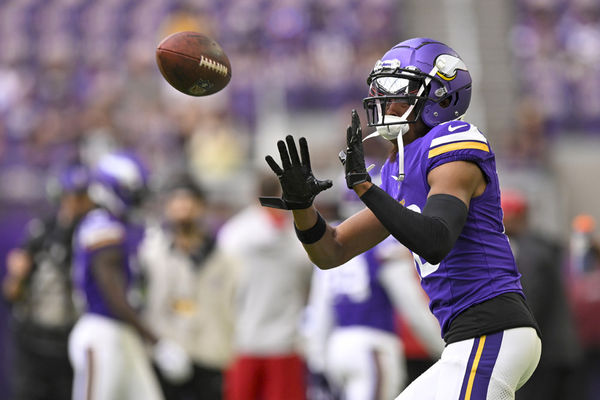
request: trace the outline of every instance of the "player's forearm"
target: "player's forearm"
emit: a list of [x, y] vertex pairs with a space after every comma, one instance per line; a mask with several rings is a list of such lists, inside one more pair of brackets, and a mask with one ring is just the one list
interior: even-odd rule
[[[312, 262], [322, 269], [329, 269], [343, 264], [359, 254], [369, 249], [387, 237], [389, 233], [369, 209], [366, 208], [334, 227], [327, 223], [320, 239], [308, 244], [302, 243]], [[304, 210], [294, 210], [294, 216], [299, 230], [301, 226], [314, 230], [318, 218], [314, 207]]]
[[[302, 244], [313, 263], [322, 269], [328, 269], [342, 264], [342, 247], [335, 239], [335, 228], [326, 225], [323, 234], [317, 233], [318, 239], [313, 243], [306, 243], [301, 239]], [[294, 223], [297, 229], [302, 232], [309, 232], [311, 229], [314, 230], [319, 218], [317, 211], [313, 206], [309, 208], [298, 210], [293, 210], [294, 219]]]
[[325, 234], [321, 240], [313, 244], [302, 244], [312, 262], [321, 269], [328, 269], [336, 267], [343, 264], [347, 261], [344, 256], [344, 252], [342, 247], [336, 239], [335, 229], [329, 226], [328, 226]]

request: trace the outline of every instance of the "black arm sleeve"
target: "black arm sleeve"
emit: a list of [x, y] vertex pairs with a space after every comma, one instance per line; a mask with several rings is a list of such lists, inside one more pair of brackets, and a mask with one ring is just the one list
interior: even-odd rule
[[408, 209], [400, 204], [378, 186], [374, 185], [362, 195], [361, 199], [365, 204], [375, 215], [388, 231], [401, 243], [409, 249], [422, 257], [431, 264], [438, 264], [450, 252], [462, 230], [467, 218], [468, 208], [461, 200], [454, 196], [443, 194], [437, 194], [429, 197], [423, 210], [422, 214]]

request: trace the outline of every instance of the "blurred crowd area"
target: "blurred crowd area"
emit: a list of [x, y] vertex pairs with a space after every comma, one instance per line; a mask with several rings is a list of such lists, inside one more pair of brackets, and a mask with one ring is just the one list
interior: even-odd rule
[[512, 149], [524, 157], [543, 158], [549, 139], [572, 133], [597, 134], [600, 130], [600, 48], [600, 2], [593, 0], [520, 0], [515, 2], [515, 18], [509, 40], [513, 57], [514, 70], [520, 96], [517, 117], [523, 134], [517, 137]]
[[[144, 1], [20, 0], [3, 2], [0, 8], [2, 47], [0, 58], [0, 135], [1, 183], [19, 182], [19, 186], [1, 193], [2, 200], [35, 201], [44, 196], [42, 183], [54, 167], [78, 157], [93, 161], [94, 155], [109, 147], [135, 148], [161, 179], [180, 169], [189, 167], [216, 178], [242, 167], [250, 155], [257, 116], [257, 97], [272, 91], [279, 91], [288, 108], [295, 110], [339, 107], [349, 98], [362, 99], [366, 87], [365, 80], [375, 59], [399, 37], [398, 25], [394, 23], [397, 1], [379, 0], [366, 3], [358, 1], [306, 1], [302, 0], [268, 1], [240, 0], [212, 1], [150, 0]], [[199, 31], [214, 37], [226, 51], [233, 66], [233, 78], [226, 91], [206, 99], [190, 98], [170, 88], [160, 75], [155, 62], [155, 46], [170, 33], [185, 30]]]
[[[275, 112], [300, 113], [313, 110], [347, 113], [348, 104], [359, 107], [366, 90], [365, 79], [377, 58], [402, 37], [401, 1], [381, 0], [372, 1], [310, 0], [261, 1], [241, 0], [153, 0], [101, 1], [79, 0], [9, 0], [0, 5], [2, 48], [0, 60], [0, 182], [13, 190], [0, 192], [0, 201], [19, 204], [37, 202], [45, 198], [44, 183], [56, 167], [80, 157], [91, 162], [103, 150], [114, 147], [134, 148], [147, 160], [158, 184], [180, 170], [189, 168], [202, 180], [218, 180], [236, 174], [253, 158], [260, 119], [269, 113], [263, 102]], [[510, 156], [534, 161], [546, 158], [548, 138], [574, 132], [597, 133], [600, 122], [600, 3], [593, 0], [519, 0], [514, 2], [515, 20], [507, 41], [511, 47], [520, 97], [515, 124], [520, 133], [511, 135]], [[209, 98], [190, 98], [174, 90], [162, 79], [155, 62], [155, 46], [170, 33], [184, 30], [200, 31], [214, 37], [227, 52], [233, 67], [233, 77], [227, 89]]]

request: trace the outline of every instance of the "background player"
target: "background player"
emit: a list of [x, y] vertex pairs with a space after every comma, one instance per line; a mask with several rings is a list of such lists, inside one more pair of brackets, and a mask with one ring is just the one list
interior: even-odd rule
[[89, 199], [86, 193], [89, 177], [87, 168], [79, 163], [63, 168], [54, 180], [49, 181], [48, 190], [51, 200], [57, 201], [57, 209], [47, 218], [35, 218], [28, 223], [28, 236], [23, 246], [13, 249], [7, 256], [7, 274], [2, 283], [3, 295], [12, 305], [12, 329], [14, 344], [14, 359], [12, 365], [14, 392], [12, 396], [13, 400], [56, 399], [67, 399], [71, 395], [73, 375], [68, 356], [68, 335], [77, 318], [77, 311], [73, 300], [71, 282], [71, 249], [73, 231], [78, 221], [89, 205]]
[[[417, 333], [431, 357], [437, 359], [442, 352], [444, 344], [439, 335], [439, 324], [428, 310], [426, 298], [414, 277], [414, 264], [411, 254], [393, 238], [389, 237], [378, 245], [354, 258], [338, 268], [325, 271], [314, 269], [307, 315], [307, 357], [311, 373], [322, 373], [333, 387], [333, 392], [341, 391], [345, 400], [376, 399], [391, 399], [407, 384], [407, 365], [404, 355], [404, 345], [397, 333], [397, 316], [402, 315], [406, 324], [401, 331], [409, 327]], [[347, 218], [363, 207], [355, 193], [344, 188], [341, 196], [336, 196], [338, 216]]]
[[144, 342], [152, 346], [155, 359], [165, 374], [174, 380], [186, 379], [191, 371], [191, 365], [184, 351], [177, 345], [166, 340], [160, 340], [141, 320], [129, 302], [128, 296], [133, 277], [133, 259], [141, 236], [140, 231], [128, 219], [133, 207], [140, 204], [146, 185], [146, 171], [135, 157], [125, 153], [115, 153], [103, 156], [93, 170], [89, 193], [93, 202], [77, 228], [74, 238], [74, 277], [75, 283], [85, 302], [85, 310], [73, 329], [69, 341], [69, 352], [75, 375], [73, 391], [73, 399], [89, 398], [111, 400], [120, 398], [127, 399], [162, 399], [162, 394], [146, 353]]
[[513, 256], [502, 226], [499, 187], [494, 155], [484, 135], [474, 125], [456, 120], [465, 113], [470, 103], [471, 79], [466, 65], [454, 50], [432, 39], [416, 38], [400, 43], [387, 52], [369, 75], [370, 95], [364, 102], [370, 126], [376, 126], [378, 134], [394, 142], [395, 150], [382, 169], [382, 189], [372, 184], [364, 162], [360, 121], [355, 110], [347, 133], [347, 150], [339, 156], [345, 165], [347, 187], [355, 190], [367, 207], [336, 227], [329, 226], [312, 205], [315, 196], [332, 185], [330, 181], [318, 181], [312, 174], [306, 139], [300, 138], [300, 159], [293, 136], [278, 142], [282, 168], [268, 155], [267, 161], [280, 180], [284, 195], [279, 199], [262, 199], [263, 205], [293, 210], [298, 237], [315, 264], [324, 269], [340, 265], [377, 244], [391, 234], [413, 252], [423, 287], [430, 298], [430, 308], [440, 323], [443, 337], [447, 344], [440, 360], [407, 388], [397, 399], [490, 399], [513, 398], [516, 390], [525, 383], [534, 371], [540, 357], [541, 347], [534, 318], [525, 302]]

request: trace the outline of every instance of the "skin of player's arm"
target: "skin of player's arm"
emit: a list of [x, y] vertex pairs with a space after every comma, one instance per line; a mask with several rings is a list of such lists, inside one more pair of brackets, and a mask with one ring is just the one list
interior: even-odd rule
[[133, 326], [143, 338], [153, 344], [157, 342], [157, 337], [144, 325], [134, 309], [129, 304], [126, 297], [125, 277], [123, 269], [124, 257], [122, 250], [116, 247], [107, 247], [96, 252], [92, 262], [92, 273], [110, 309], [115, 315], [119, 319]]
[[[325, 235], [320, 240], [313, 244], [302, 244], [313, 263], [322, 269], [329, 269], [343, 264], [357, 255], [369, 249], [390, 235], [372, 212], [367, 208], [365, 208], [335, 227], [328, 225]], [[314, 226], [317, 220], [315, 207], [301, 210], [293, 210], [295, 223], [299, 230], [305, 230]]]
[[22, 249], [14, 249], [9, 252], [6, 261], [7, 273], [2, 283], [2, 292], [6, 300], [10, 302], [14, 302], [20, 300], [23, 295], [24, 289], [24, 285], [31, 271], [33, 261], [28, 252]]
[[479, 196], [483, 193], [486, 187], [486, 182], [482, 172], [478, 166], [474, 163], [466, 161], [456, 161], [443, 164], [431, 170], [428, 175], [428, 183], [430, 186], [429, 197], [435, 194], [446, 194], [454, 196], [462, 200], [468, 208], [471, 198]]

